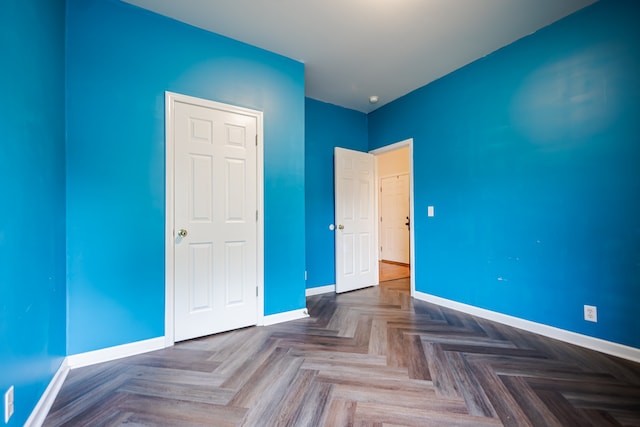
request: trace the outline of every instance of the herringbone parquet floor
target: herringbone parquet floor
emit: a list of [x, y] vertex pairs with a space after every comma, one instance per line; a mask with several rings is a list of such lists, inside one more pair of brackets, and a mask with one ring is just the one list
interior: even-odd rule
[[326, 294], [308, 298], [310, 318], [267, 327], [254, 327], [177, 344], [171, 348], [71, 371], [44, 424], [48, 426], [126, 425], [181, 426], [483, 426], [640, 426], [640, 365], [411, 299], [408, 295], [408, 278], [384, 283], [375, 287], [340, 295]]

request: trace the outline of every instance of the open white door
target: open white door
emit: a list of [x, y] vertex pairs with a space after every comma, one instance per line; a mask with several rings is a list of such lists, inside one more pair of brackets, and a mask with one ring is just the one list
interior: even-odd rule
[[334, 151], [335, 167], [335, 192], [336, 252], [335, 256], [336, 264], [336, 292], [340, 293], [378, 284], [379, 276], [377, 261], [377, 251], [375, 209], [375, 157], [370, 154], [336, 147]]
[[173, 238], [175, 282], [175, 342], [256, 324], [258, 317], [257, 283], [258, 279], [258, 226], [257, 149], [258, 117], [230, 106], [191, 98], [184, 102], [174, 101], [173, 106], [173, 140], [175, 144], [175, 178], [174, 231]]

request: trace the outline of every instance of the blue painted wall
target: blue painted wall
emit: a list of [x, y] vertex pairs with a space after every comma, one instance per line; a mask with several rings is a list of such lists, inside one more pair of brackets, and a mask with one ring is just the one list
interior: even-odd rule
[[[369, 114], [370, 149], [410, 137], [414, 137], [416, 287], [418, 291], [626, 345], [640, 348], [640, 91], [640, 4], [633, 1], [601, 1]], [[583, 304], [598, 306], [598, 324], [583, 321]], [[436, 217], [426, 218], [427, 205], [435, 205]]]
[[306, 103], [305, 130], [305, 161], [306, 181], [305, 185], [306, 229], [307, 242], [306, 247], [307, 279], [306, 287], [310, 288], [335, 284], [335, 247], [334, 232], [327, 227], [334, 222], [334, 196], [333, 153], [334, 146], [368, 152], [367, 116], [363, 113], [307, 98]]
[[304, 285], [305, 252], [304, 195], [304, 67], [301, 63], [188, 26], [115, 0], [68, 0], [67, 89], [67, 195], [68, 353], [73, 354], [161, 336], [164, 332], [164, 257], [165, 185], [164, 162], [165, 90], [264, 111], [265, 210], [265, 315], [305, 308]]
[[2, 57], [0, 79], [3, 83], [3, 101], [0, 106], [0, 179], [2, 194], [0, 201], [0, 396], [4, 395], [11, 384], [15, 387], [15, 411], [8, 426], [23, 425], [65, 357], [65, 318], [64, 161], [64, 40], [65, 6], [63, 0], [8, 0], [0, 3], [0, 53]]

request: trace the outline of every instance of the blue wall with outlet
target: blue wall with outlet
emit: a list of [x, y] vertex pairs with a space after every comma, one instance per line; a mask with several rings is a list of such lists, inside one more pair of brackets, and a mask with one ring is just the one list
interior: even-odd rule
[[335, 284], [335, 245], [334, 232], [328, 228], [334, 221], [334, 163], [333, 156], [334, 146], [362, 151], [367, 151], [368, 146], [367, 131], [367, 114], [307, 98], [306, 103], [305, 128], [305, 172], [306, 176], [305, 189], [306, 223], [306, 260], [308, 273], [306, 287], [310, 288]]
[[264, 111], [265, 253], [265, 315], [304, 308], [305, 233], [304, 188], [304, 66], [299, 62], [189, 26], [115, 0], [68, 0], [67, 89], [67, 194], [68, 354], [74, 354], [164, 336], [164, 259], [165, 183], [164, 162], [165, 90]]
[[[2, 60], [0, 79], [3, 83], [3, 101], [0, 106], [0, 181], [2, 188], [0, 203], [0, 408], [4, 408], [3, 396], [10, 386], [14, 386], [14, 412], [8, 426], [23, 426], [65, 357], [65, 315], [64, 140], [64, 41], [65, 7], [63, 0], [8, 0], [0, 3], [0, 41]], [[4, 425], [4, 413], [0, 413], [0, 424]]]
[[[640, 2], [603, 0], [369, 114], [370, 150], [412, 136], [414, 141], [416, 291], [441, 297], [640, 349], [640, 179]], [[598, 323], [583, 321], [583, 305], [598, 306]], [[435, 217], [427, 218], [427, 205], [435, 205]]]
[[[409, 138], [414, 138], [415, 274], [417, 291], [634, 347], [640, 348], [640, 162], [640, 26], [640, 6], [633, 0], [603, 0], [367, 115], [304, 97], [304, 68], [301, 63], [173, 21], [116, 0], [68, 0], [50, 0], [7, 0], [0, 4], [0, 35], [5, 102], [0, 107], [0, 180], [3, 191], [0, 212], [0, 395], [15, 385], [15, 413], [8, 425], [23, 425], [66, 356], [164, 335], [164, 92], [171, 91], [264, 111], [265, 199], [265, 315], [304, 308], [304, 269], [308, 271], [307, 289], [335, 283], [333, 233], [327, 228], [333, 221], [333, 147], [338, 146], [366, 151]], [[598, 306], [598, 323], [583, 321], [584, 304]], [[427, 205], [435, 205], [435, 218], [426, 217]]]

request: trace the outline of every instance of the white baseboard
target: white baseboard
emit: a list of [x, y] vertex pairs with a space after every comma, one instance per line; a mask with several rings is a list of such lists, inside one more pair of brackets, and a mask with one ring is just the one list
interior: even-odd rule
[[414, 298], [452, 309], [500, 323], [548, 337], [586, 348], [626, 359], [640, 363], [640, 349], [584, 335], [558, 328], [546, 325], [504, 314], [428, 294], [416, 291]]
[[327, 286], [323, 286], [311, 288], [307, 288], [306, 291], [306, 297], [310, 296], [315, 295], [327, 293], [335, 293], [335, 285], [325, 285]]
[[303, 307], [303, 309], [294, 310], [286, 312], [265, 316], [264, 319], [263, 325], [266, 326], [284, 322], [305, 318], [309, 316], [307, 309]]
[[67, 357], [62, 362], [56, 373], [52, 379], [27, 420], [25, 424], [26, 427], [38, 427], [42, 425], [64, 382], [70, 369], [67, 362]]
[[118, 359], [160, 349], [165, 348], [165, 336], [121, 345], [93, 351], [68, 356], [67, 361], [69, 368], [72, 369]]

